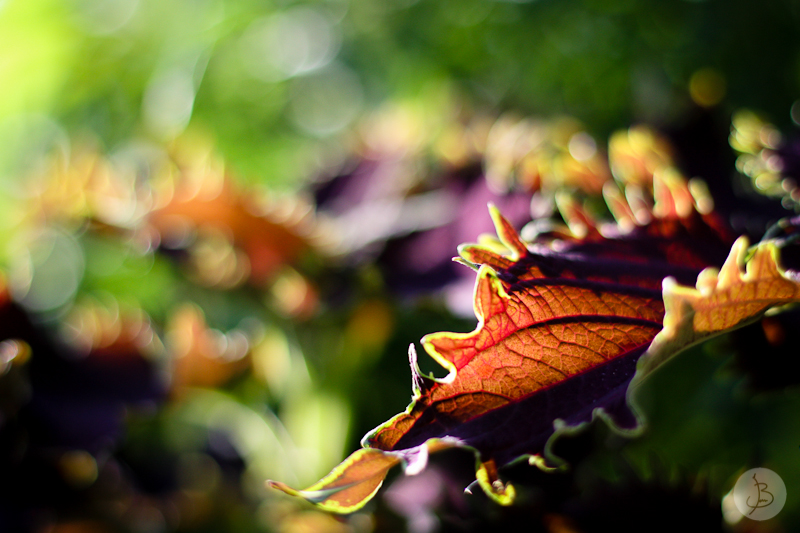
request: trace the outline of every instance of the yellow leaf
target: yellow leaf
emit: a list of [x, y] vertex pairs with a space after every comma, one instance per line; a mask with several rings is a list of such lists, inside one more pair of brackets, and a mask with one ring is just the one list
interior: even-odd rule
[[318, 505], [321, 509], [342, 514], [352, 513], [363, 507], [375, 494], [381, 486], [390, 469], [403, 462], [406, 474], [411, 475], [421, 472], [426, 466], [429, 454], [458, 444], [448, 439], [429, 439], [426, 443], [413, 449], [394, 452], [385, 451], [373, 448], [362, 448], [352, 454], [320, 481], [304, 490], [295, 490], [281, 482], [267, 481], [268, 485], [294, 496], [298, 496]]
[[800, 282], [788, 275], [778, 264], [778, 246], [773, 242], [762, 242], [749, 251], [747, 239], [742, 237], [735, 242], [727, 259], [721, 269], [707, 268], [699, 274], [695, 288], [680, 286], [673, 278], [666, 278], [663, 283], [663, 295], [665, 308], [664, 327], [655, 338], [647, 351], [640, 360], [635, 383], [667, 359], [688, 347], [761, 318], [769, 309], [793, 303], [800, 302]]

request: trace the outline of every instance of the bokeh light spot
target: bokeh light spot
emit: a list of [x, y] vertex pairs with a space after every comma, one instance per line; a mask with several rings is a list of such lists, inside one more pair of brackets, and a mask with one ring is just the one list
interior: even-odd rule
[[72, 235], [58, 230], [45, 230], [37, 236], [15, 256], [10, 275], [10, 288], [14, 298], [31, 311], [38, 312], [52, 311], [66, 304], [74, 298], [84, 274], [84, 258], [81, 246]]
[[363, 104], [363, 91], [361, 83], [355, 73], [341, 65], [332, 65], [326, 69], [295, 79], [290, 89], [290, 97], [289, 116], [300, 130], [313, 135], [323, 137], [338, 132], [347, 126], [356, 118]]
[[297, 7], [278, 14], [255, 21], [242, 37], [241, 50], [245, 66], [251, 75], [265, 81], [276, 81], [319, 69], [329, 64], [335, 57], [338, 52], [341, 39], [335, 26], [323, 12], [309, 7]]
[[692, 100], [698, 105], [702, 107], [712, 107], [720, 103], [725, 96], [726, 92], [726, 83], [725, 79], [721, 73], [714, 69], [709, 68], [705, 68], [697, 71], [692, 75], [689, 84], [689, 90]]
[[150, 82], [145, 92], [142, 105], [142, 112], [145, 123], [156, 133], [165, 137], [172, 137], [183, 131], [191, 118], [195, 96], [195, 91], [191, 74], [181, 69], [173, 69], [156, 76]]

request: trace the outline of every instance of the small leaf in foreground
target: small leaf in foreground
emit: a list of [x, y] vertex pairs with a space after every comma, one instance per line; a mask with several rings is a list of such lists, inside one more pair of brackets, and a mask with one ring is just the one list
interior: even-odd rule
[[432, 439], [417, 448], [393, 453], [371, 448], [362, 448], [352, 454], [320, 481], [304, 490], [298, 491], [276, 481], [267, 481], [268, 485], [294, 496], [302, 497], [329, 511], [341, 513], [350, 513], [359, 509], [372, 498], [381, 486], [389, 470], [400, 463], [404, 463], [407, 474], [416, 474], [426, 467], [428, 453], [442, 450], [457, 444], [446, 439]]

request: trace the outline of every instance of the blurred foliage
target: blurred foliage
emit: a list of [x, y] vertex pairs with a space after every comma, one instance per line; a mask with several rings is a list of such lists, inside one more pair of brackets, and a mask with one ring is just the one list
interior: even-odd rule
[[[797, 499], [798, 381], [786, 372], [797, 342], [791, 313], [701, 348], [701, 358], [681, 358], [658, 374], [642, 393], [653, 424], [645, 438], [626, 443], [598, 426], [561, 444], [576, 467], [566, 474], [548, 475], [518, 467], [510, 473], [524, 489], [519, 507], [503, 511], [461, 490], [471, 481], [472, 461], [456, 452], [443, 454], [422, 478], [400, 478], [372, 508], [337, 520], [263, 486], [267, 477], [302, 486], [316, 480], [355, 447], [360, 436], [407, 404], [410, 387], [406, 347], [431, 331], [471, 331], [471, 273], [450, 261], [458, 245], [492, 229], [485, 202], [493, 201], [518, 228], [535, 217], [534, 231], [543, 231], [557, 195], [566, 192], [602, 216], [609, 214], [589, 197], [614, 168], [603, 167], [604, 151], [646, 166], [636, 147], [633, 124], [647, 122], [667, 135], [670, 156], [686, 175], [704, 177], [718, 208], [737, 232], [759, 238], [770, 224], [796, 210], [799, 172], [795, 124], [800, 121], [800, 8], [796, 2], [604, 0], [521, 1], [339, 0], [259, 2], [244, 0], [0, 0], [0, 530], [36, 532], [299, 531], [468, 531], [525, 524], [526, 531], [593, 531], [612, 513], [647, 510], [631, 516], [631, 530], [675, 516], [745, 531], [788, 531], [800, 521]], [[752, 466], [770, 466], [784, 477], [790, 496], [785, 510], [769, 524], [723, 522], [724, 498], [739, 473]]]

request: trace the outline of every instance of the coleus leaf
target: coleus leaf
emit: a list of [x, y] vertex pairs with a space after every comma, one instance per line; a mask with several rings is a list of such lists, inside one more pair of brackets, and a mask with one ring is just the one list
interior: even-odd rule
[[759, 319], [769, 309], [800, 302], [800, 277], [797, 272], [784, 270], [778, 265], [779, 249], [776, 241], [764, 241], [749, 249], [747, 239], [742, 237], [735, 242], [727, 259], [720, 270], [708, 267], [699, 274], [695, 288], [681, 286], [671, 278], [664, 279], [663, 292], [665, 308], [664, 328], [655, 338], [639, 365], [636, 377], [637, 382], [673, 354], [718, 334], [738, 328]]
[[[421, 339], [426, 352], [450, 372], [444, 379], [423, 376], [418, 370], [414, 348], [409, 349], [413, 378], [413, 401], [405, 411], [364, 436], [363, 449], [354, 453], [322, 480], [302, 492], [273, 481], [269, 484], [291, 494], [304, 497], [328, 510], [346, 513], [359, 509], [375, 494], [390, 468], [403, 462], [408, 474], [423, 469], [429, 453], [451, 445], [474, 450], [477, 460], [477, 480], [486, 493], [501, 504], [511, 504], [515, 489], [499, 480], [496, 468], [522, 458], [545, 468], [559, 463], [549, 450], [555, 436], [576, 429], [600, 415], [619, 431], [632, 432], [642, 427], [631, 400], [631, 383], [638, 383], [659, 364], [691, 345], [754, 320], [772, 307], [800, 301], [800, 280], [792, 273], [783, 272], [777, 264], [777, 245], [767, 241], [749, 251], [745, 239], [736, 240], [721, 270], [696, 268], [681, 250], [687, 224], [666, 224], [663, 220], [623, 238], [605, 238], [593, 231], [586, 240], [547, 246], [523, 242], [510, 224], [494, 209], [493, 216], [501, 243], [512, 252], [510, 256], [497, 253], [494, 246], [467, 245], [460, 248], [461, 261], [478, 269], [474, 303], [479, 326], [471, 333], [434, 333]], [[653, 233], [674, 232], [670, 239], [645, 239]], [[690, 274], [698, 277], [695, 289], [682, 285], [686, 280]], [[601, 241], [603, 253], [585, 254]], [[669, 257], [680, 257], [683, 264], [673, 264]]]

